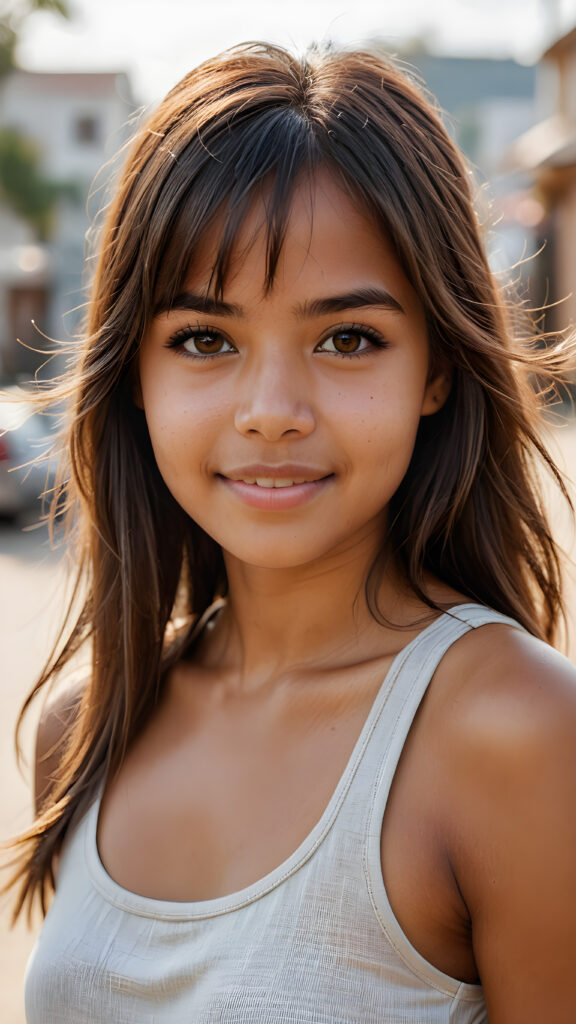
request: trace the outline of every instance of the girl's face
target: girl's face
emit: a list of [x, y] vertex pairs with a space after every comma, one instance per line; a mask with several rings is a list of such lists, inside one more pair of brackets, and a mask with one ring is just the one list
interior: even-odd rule
[[177, 502], [231, 556], [251, 565], [274, 568], [303, 565], [356, 547], [377, 549], [385, 535], [388, 503], [401, 482], [410, 461], [420, 417], [437, 411], [447, 391], [444, 377], [430, 378], [428, 341], [423, 311], [389, 244], [327, 173], [318, 173], [313, 185], [303, 184], [295, 193], [286, 237], [272, 289], [265, 295], [265, 199], [256, 201], [242, 229], [221, 302], [207, 289], [219, 239], [216, 227], [197, 252], [184, 290], [171, 309], [157, 315], [143, 339], [140, 358], [140, 396], [160, 472]]

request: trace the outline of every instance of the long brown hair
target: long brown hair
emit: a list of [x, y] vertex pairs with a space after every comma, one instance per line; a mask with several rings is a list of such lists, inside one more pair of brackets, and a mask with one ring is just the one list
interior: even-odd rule
[[[423, 574], [430, 572], [468, 596], [513, 616], [536, 636], [552, 639], [561, 608], [558, 557], [541, 504], [532, 456], [539, 455], [562, 483], [538, 436], [537, 399], [530, 377], [551, 358], [531, 351], [489, 270], [472, 201], [469, 173], [429, 98], [397, 65], [369, 52], [315, 51], [300, 60], [274, 45], [246, 44], [207, 62], [180, 82], [138, 132], [105, 218], [85, 329], [72, 370], [54, 394], [69, 398], [62, 476], [76, 539], [79, 569], [72, 608], [53, 655], [22, 710], [46, 684], [58, 676], [83, 644], [91, 644], [92, 670], [62, 748], [61, 766], [41, 815], [17, 843], [19, 895], [15, 914], [38, 893], [44, 910], [52, 881], [51, 865], [73, 816], [84, 811], [107, 776], [117, 770], [131, 742], [156, 706], [167, 671], [183, 648], [167, 640], [176, 607], [191, 625], [227, 584], [220, 548], [180, 508], [165, 486], [154, 459], [143, 413], [133, 401], [133, 373], [140, 340], [155, 311], [168, 308], [182, 287], [195, 249], [218, 213], [224, 224], [212, 280], [214, 292], [221, 295], [237, 236], [257, 189], [266, 188], [268, 216], [267, 285], [272, 288], [296, 182], [319, 167], [327, 168], [391, 241], [426, 314], [432, 355], [453, 367], [452, 394], [441, 411], [423, 419], [409, 470], [393, 500], [388, 546], [402, 562], [411, 587], [427, 601]], [[376, 615], [380, 557], [367, 580], [367, 596]]]

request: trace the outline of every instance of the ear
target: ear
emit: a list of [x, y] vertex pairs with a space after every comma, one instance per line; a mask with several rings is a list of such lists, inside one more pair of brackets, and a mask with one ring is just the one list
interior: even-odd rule
[[426, 388], [422, 405], [421, 415], [424, 416], [432, 415], [440, 410], [445, 403], [451, 391], [453, 375], [453, 368], [446, 364], [439, 367], [437, 365], [429, 378]]

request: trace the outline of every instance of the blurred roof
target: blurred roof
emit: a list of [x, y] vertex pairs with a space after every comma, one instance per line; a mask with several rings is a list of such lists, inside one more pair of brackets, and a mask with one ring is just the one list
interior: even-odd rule
[[[576, 125], [573, 119], [559, 112], [540, 122], [517, 138], [507, 151], [503, 163], [503, 169], [508, 170], [520, 169], [534, 172], [549, 170], [557, 170], [576, 166]], [[558, 38], [542, 55], [542, 60], [556, 60], [576, 50], [576, 26], [571, 31]]]
[[515, 140], [506, 153], [504, 165], [505, 169], [518, 169], [531, 170], [568, 167], [576, 164], [576, 127], [559, 113], [547, 119], [541, 121]]
[[564, 51], [569, 50], [573, 47], [576, 47], [576, 25], [571, 31], [557, 39], [542, 55], [542, 59], [546, 59], [550, 57], [555, 57]]
[[475, 105], [490, 99], [515, 98], [532, 98], [535, 92], [536, 70], [535, 66], [525, 66], [511, 59], [440, 56], [416, 53], [406, 56], [407, 62], [418, 70], [426, 83], [427, 87], [438, 100], [442, 108], [448, 111]]
[[120, 92], [128, 102], [132, 102], [131, 88], [128, 76], [123, 72], [36, 72], [17, 69], [12, 72], [10, 77], [16, 81], [19, 87], [31, 87], [35, 91], [48, 92], [52, 93], [89, 94], [96, 96], [106, 96]]

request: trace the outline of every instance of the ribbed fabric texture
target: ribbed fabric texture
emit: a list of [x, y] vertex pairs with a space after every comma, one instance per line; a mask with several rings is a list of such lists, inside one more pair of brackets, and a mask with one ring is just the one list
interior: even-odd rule
[[425, 961], [407, 940], [393, 914], [382, 880], [380, 853], [381, 826], [390, 785], [414, 715], [440, 659], [453, 642], [471, 628], [494, 622], [517, 623], [481, 606], [467, 604], [441, 616], [400, 652], [386, 676], [339, 784], [319, 823], [299, 847], [279, 868], [247, 888], [225, 897], [194, 903], [159, 901], [134, 894], [117, 885], [104, 870], [96, 846], [99, 798], [67, 838], [60, 863], [57, 891], [26, 971], [27, 1024], [307, 1024], [479, 1024], [488, 1020], [481, 988], [454, 980]]

